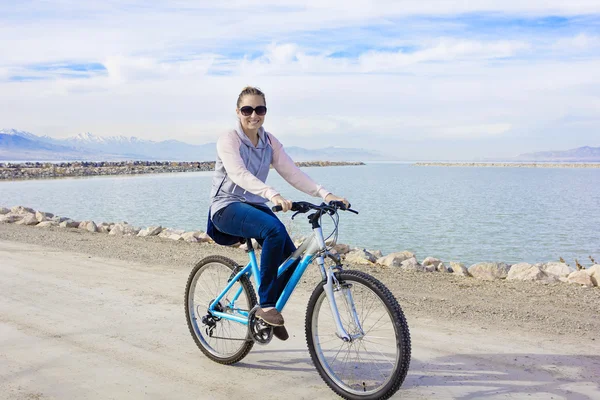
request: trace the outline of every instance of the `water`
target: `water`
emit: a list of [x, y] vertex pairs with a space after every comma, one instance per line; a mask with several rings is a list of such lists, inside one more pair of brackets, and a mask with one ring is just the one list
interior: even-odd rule
[[[339, 242], [374, 250], [378, 249], [387, 254], [394, 251], [412, 250], [420, 261], [427, 256], [438, 257], [445, 261], [459, 261], [468, 264], [481, 261], [528, 262], [556, 261], [560, 256], [572, 264], [575, 258], [589, 265], [589, 254], [600, 260], [600, 169], [566, 169], [439, 167], [417, 167], [409, 164], [371, 163], [365, 166], [349, 167], [304, 168], [305, 172], [334, 193], [347, 197], [361, 214], [342, 213]], [[205, 230], [212, 172], [195, 172], [188, 173], [7, 182], [0, 182], [0, 206], [23, 205], [79, 220], [110, 222], [126, 221], [140, 227], [153, 225], [190, 230]], [[292, 188], [272, 170], [268, 182], [288, 198], [295, 200], [319, 201]], [[290, 225], [294, 234], [308, 233], [308, 225], [304, 217], [300, 216]], [[281, 217], [287, 224], [291, 215], [287, 213]]]

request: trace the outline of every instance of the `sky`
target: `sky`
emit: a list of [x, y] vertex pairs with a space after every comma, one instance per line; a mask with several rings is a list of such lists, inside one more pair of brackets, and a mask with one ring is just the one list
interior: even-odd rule
[[98, 136], [134, 136], [155, 141], [174, 139], [196, 144], [211, 142], [236, 124], [235, 105], [240, 90], [248, 84], [264, 90], [269, 110], [264, 125], [286, 145], [316, 148], [331, 146], [363, 148], [380, 151], [401, 159], [466, 159], [510, 157], [532, 151], [561, 150], [584, 146], [600, 146], [600, 0], [413, 1], [409, 0], [306, 1], [232, 0], [225, 2], [204, 1], [72, 0], [22, 1], [0, 0], [0, 128], [13, 128], [60, 139], [88, 131]]

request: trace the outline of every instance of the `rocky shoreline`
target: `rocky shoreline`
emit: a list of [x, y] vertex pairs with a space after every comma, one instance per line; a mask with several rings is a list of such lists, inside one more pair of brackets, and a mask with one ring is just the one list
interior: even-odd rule
[[[409, 251], [394, 252], [384, 256], [381, 251], [352, 248], [346, 244], [330, 243], [333, 253], [337, 253], [346, 263], [376, 268], [378, 267], [391, 268], [406, 272], [441, 273], [487, 281], [506, 280], [534, 282], [543, 284], [566, 283], [587, 287], [598, 287], [600, 283], [600, 266], [590, 257], [593, 264], [588, 269], [577, 263], [577, 269], [563, 262], [549, 262], [533, 264], [519, 263], [511, 265], [501, 262], [482, 262], [467, 266], [459, 262], [445, 262], [437, 258], [427, 257], [419, 261], [414, 253]], [[76, 221], [67, 217], [56, 216], [51, 213], [38, 211], [22, 206], [15, 206], [11, 208], [0, 207], [0, 223], [40, 227], [45, 228], [51, 227], [84, 230], [89, 232], [117, 236], [156, 237], [174, 241], [183, 241], [191, 244], [214, 245], [214, 241], [203, 231], [187, 231], [157, 226], [142, 228], [136, 227], [124, 222], [116, 223], [112, 222]], [[297, 245], [305, 238], [294, 238]], [[245, 245], [234, 245], [245, 249]]]
[[[48, 179], [70, 177], [95, 176], [124, 175], [183, 172], [213, 171], [215, 167], [215, 161], [192, 162], [148, 161], [97, 162], [90, 162], [83, 161], [79, 162], [47, 163], [34, 162], [20, 163], [0, 163], [0, 180]], [[361, 162], [304, 161], [295, 163], [300, 167], [354, 166], [365, 165]]]
[[413, 164], [416, 166], [430, 166], [453, 167], [492, 167], [525, 168], [600, 168], [600, 163], [537, 163], [533, 162], [529, 163], [489, 162], [420, 162]]

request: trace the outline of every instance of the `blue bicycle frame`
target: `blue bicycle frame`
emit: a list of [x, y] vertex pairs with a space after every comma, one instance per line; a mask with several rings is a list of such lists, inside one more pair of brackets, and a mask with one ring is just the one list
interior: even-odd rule
[[[278, 278], [291, 266], [296, 263], [299, 258], [302, 257], [280, 296], [275, 306], [278, 311], [282, 311], [309, 264], [313, 261], [315, 255], [315, 251], [318, 247], [325, 248], [325, 244], [321, 247], [315, 243], [314, 236], [304, 242], [299, 248], [282, 263], [278, 269]], [[230, 301], [228, 307], [238, 314], [247, 318], [214, 310], [216, 306], [221, 301], [233, 286], [241, 277], [245, 275], [249, 278], [253, 276], [257, 287], [260, 287], [260, 275], [257, 261], [254, 249], [248, 250], [249, 262], [243, 269], [238, 272], [219, 295], [212, 303], [209, 308], [210, 313], [216, 317], [234, 321], [244, 324], [248, 324], [248, 312], [244, 310], [236, 309], [235, 303], [243, 291], [242, 286], [238, 289], [234, 296]]]

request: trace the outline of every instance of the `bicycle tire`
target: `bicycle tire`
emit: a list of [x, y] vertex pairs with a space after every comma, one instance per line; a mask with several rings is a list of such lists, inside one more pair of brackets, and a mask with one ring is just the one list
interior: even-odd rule
[[[324, 365], [327, 361], [323, 351], [318, 329], [318, 314], [327, 297], [324, 290], [325, 281], [321, 282], [314, 290], [309, 301], [307, 308], [305, 324], [307, 344], [312, 361], [324, 382], [335, 392], [343, 398], [351, 400], [362, 400], [387, 399], [398, 391], [405, 379], [410, 365], [411, 351], [410, 332], [403, 312], [396, 299], [388, 288], [375, 278], [360, 271], [349, 270], [334, 273], [340, 284], [359, 283], [374, 293], [381, 301], [387, 310], [394, 328], [395, 346], [397, 350], [395, 367], [386, 383], [382, 385], [380, 389], [362, 394], [350, 389], [345, 388], [336, 382], [337, 377], [331, 370], [331, 365]], [[338, 338], [343, 347], [346, 343], [336, 336], [328, 342], [334, 341]], [[356, 362], [362, 362], [359, 356]], [[318, 351], [322, 354], [320, 359]], [[332, 365], [336, 362], [334, 358]], [[319, 311], [315, 313], [317, 307]]]
[[[244, 358], [252, 348], [255, 343], [246, 335], [246, 339], [240, 347], [240, 349], [233, 354], [225, 356], [221, 356], [213, 349], [211, 349], [207, 342], [203, 343], [204, 337], [199, 337], [193, 325], [200, 326], [195, 322], [202, 317], [194, 311], [195, 306], [190, 295], [190, 291], [195, 288], [197, 281], [196, 275], [201, 276], [204, 269], [213, 264], [224, 266], [233, 272], [239, 266], [236, 262], [223, 256], [213, 255], [204, 258], [197, 263], [192, 270], [188, 278], [185, 291], [185, 311], [188, 328], [196, 344], [203, 353], [210, 359], [218, 363], [228, 365], [238, 362]], [[257, 303], [256, 294], [250, 281], [247, 276], [242, 276], [238, 282], [242, 287], [247, 299], [249, 309], [252, 309]], [[226, 287], [224, 286], [216, 290], [221, 290]]]

